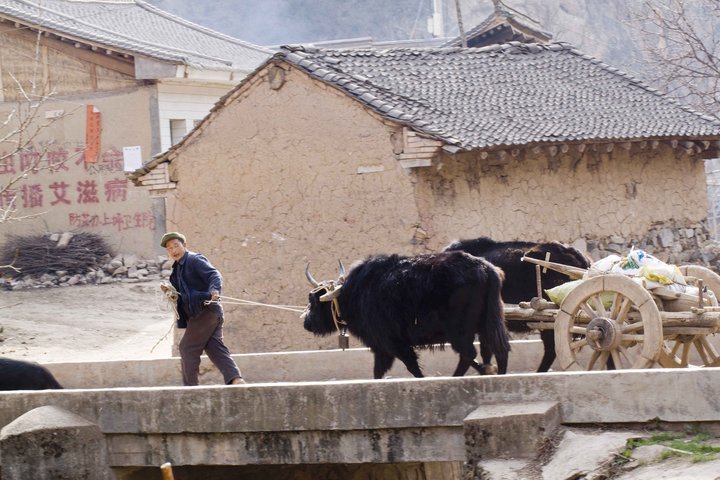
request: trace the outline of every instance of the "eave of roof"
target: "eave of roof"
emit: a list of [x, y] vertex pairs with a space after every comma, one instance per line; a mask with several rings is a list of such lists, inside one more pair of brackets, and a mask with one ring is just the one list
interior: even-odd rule
[[161, 163], [171, 160], [177, 151], [223, 107], [235, 94], [271, 63], [287, 63], [315, 79], [341, 91], [384, 118], [445, 144], [444, 150], [452, 153], [466, 151], [491, 151], [548, 145], [593, 144], [673, 139], [706, 142], [720, 142], [720, 121], [697, 112], [658, 92], [641, 81], [576, 50], [567, 44], [527, 44], [513, 42], [481, 48], [460, 48], [329, 50], [290, 46], [273, 56], [218, 102], [208, 116], [178, 144], [129, 175], [134, 182]]

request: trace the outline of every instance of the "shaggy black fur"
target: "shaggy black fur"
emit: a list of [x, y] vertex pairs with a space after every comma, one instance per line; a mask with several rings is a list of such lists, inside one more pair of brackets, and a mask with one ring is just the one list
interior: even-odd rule
[[[501, 298], [502, 273], [485, 260], [460, 252], [449, 252], [408, 257], [393, 255], [372, 256], [355, 265], [348, 274], [337, 299], [342, 319], [347, 322], [347, 330], [371, 349], [374, 354], [374, 378], [381, 378], [391, 367], [395, 358], [401, 360], [415, 377], [423, 377], [414, 347], [428, 347], [446, 342], [461, 356], [453, 375], [462, 376], [471, 365], [483, 374], [482, 368], [475, 360], [477, 353], [474, 344], [476, 334], [482, 346], [496, 356], [499, 373], [506, 373], [508, 353], [510, 346], [504, 320], [503, 304]], [[317, 335], [326, 336], [337, 331], [331, 315], [330, 302], [321, 302], [319, 297], [327, 291], [322, 288], [313, 290], [309, 296], [309, 306], [304, 322], [305, 329]]]

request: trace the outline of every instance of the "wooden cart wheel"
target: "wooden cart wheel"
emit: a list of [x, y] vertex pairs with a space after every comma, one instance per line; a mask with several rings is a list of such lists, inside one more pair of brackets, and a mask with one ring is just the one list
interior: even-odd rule
[[[688, 329], [684, 329], [684, 333], [666, 336], [662, 352], [658, 362], [665, 368], [684, 368], [692, 366], [692, 362], [708, 367], [720, 366], [720, 355], [715, 347], [708, 338], [710, 334], [714, 333], [713, 329], [708, 329], [691, 334]], [[684, 265], [678, 268], [684, 276], [692, 277], [702, 280], [703, 284], [715, 294], [716, 299], [720, 297], [720, 275], [706, 267], [695, 265]]]
[[649, 368], [658, 360], [663, 344], [662, 324], [659, 310], [649, 292], [626, 276], [611, 274], [593, 277], [582, 282], [569, 293], [562, 303], [555, 321], [555, 340], [558, 363], [562, 369], [599, 370], [607, 369], [608, 360], [612, 358], [615, 368]]
[[707, 337], [713, 332], [709, 331], [707, 333], [693, 334], [680, 334], [666, 337], [658, 363], [666, 368], [684, 368], [693, 366], [692, 362], [698, 362], [707, 367], [713, 367], [720, 366], [720, 355], [714, 345], [711, 344]]
[[720, 275], [719, 275], [710, 269], [699, 265], [684, 265], [679, 267], [680, 272], [685, 276], [692, 277], [702, 280], [703, 284], [711, 291], [715, 294], [716, 299], [720, 300]]

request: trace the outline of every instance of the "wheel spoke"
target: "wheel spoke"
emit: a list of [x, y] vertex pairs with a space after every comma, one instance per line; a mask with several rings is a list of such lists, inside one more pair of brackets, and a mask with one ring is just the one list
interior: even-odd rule
[[610, 357], [610, 352], [606, 351], [602, 351], [599, 358], [598, 362], [599, 364], [598, 369], [603, 369], [607, 370], [607, 362]]
[[621, 337], [622, 342], [634, 342], [639, 343], [643, 342], [644, 338], [645, 337], [641, 334], [627, 334], [623, 333]]
[[591, 357], [588, 364], [588, 370], [592, 370], [596, 362], [600, 356], [600, 352], [598, 351], [593, 351], [591, 355]]
[[627, 324], [623, 324], [622, 327], [622, 333], [626, 333], [638, 331], [643, 329], [643, 323], [641, 322], [637, 322], [635, 323]]
[[570, 347], [573, 352], [577, 352], [578, 351], [582, 348], [588, 345], [587, 338], [582, 338], [582, 339], [575, 341], [574, 341], [570, 343]]
[[618, 300], [625, 297], [621, 297], [619, 293], [615, 292], [613, 295], [612, 304], [611, 302], [610, 318], [612, 318], [616, 319], [618, 313], [620, 309], [620, 303]]
[[587, 334], [587, 328], [582, 326], [579, 326], [575, 325], [570, 328], [570, 334], [585, 335]]
[[623, 369], [627, 368], [627, 367], [624, 362], [621, 361], [621, 357], [618, 351], [618, 350], [613, 349], [611, 352], [612, 358], [616, 369]]
[[708, 356], [703, 344], [702, 343], [699, 338], [696, 337], [693, 342], [702, 360], [703, 365], [707, 365], [707, 364], [711, 363]]
[[[626, 322], [628, 314], [632, 306], [632, 303], [629, 298], [621, 295], [621, 304], [616, 315], [615, 314], [612, 318], [616, 320], [616, 322], [623, 324]], [[642, 324], [642, 322], [638, 322], [636, 323]]]
[[601, 293], [598, 293], [591, 298], [594, 300], [595, 305], [595, 309], [597, 313], [598, 316], [607, 317], [607, 312], [604, 305], [601, 297]]
[[589, 304], [587, 300], [586, 300], [581, 303], [580, 307], [587, 316], [591, 319], [595, 318], [598, 315], [596, 313]]
[[635, 364], [637, 360], [641, 358], [641, 350], [634, 348], [627, 348], [621, 345], [618, 349], [622, 362], [623, 368], [627, 369], [636, 368]]
[[719, 356], [717, 351], [707, 338], [707, 336], [703, 336], [700, 340], [705, 348], [706, 352], [710, 355], [711, 359], [709, 362], [706, 362], [706, 365], [716, 362]]
[[689, 363], [688, 361], [690, 350], [691, 343], [689, 341], [685, 341], [681, 343], [683, 348], [680, 361], [683, 367], [687, 367]]
[[671, 356], [676, 356], [679, 349], [682, 344], [683, 343], [676, 339], [672, 349], [670, 353]]

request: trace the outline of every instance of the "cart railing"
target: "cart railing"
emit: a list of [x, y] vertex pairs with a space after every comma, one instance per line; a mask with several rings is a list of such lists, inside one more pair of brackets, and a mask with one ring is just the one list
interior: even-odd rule
[[548, 268], [567, 275], [573, 280], [582, 279], [588, 270], [579, 267], [571, 266], [545, 260], [538, 259], [531, 257], [523, 256], [520, 261], [526, 261], [543, 267]]

